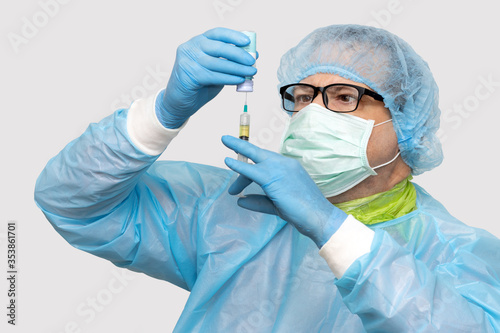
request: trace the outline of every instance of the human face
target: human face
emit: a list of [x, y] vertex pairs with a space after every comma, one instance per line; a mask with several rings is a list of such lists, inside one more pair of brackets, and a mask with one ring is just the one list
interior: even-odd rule
[[[395, 157], [398, 151], [397, 137], [391, 121], [382, 125], [373, 128], [367, 147], [367, 155], [370, 166], [375, 167], [389, 161]], [[374, 100], [372, 97], [364, 95], [361, 99], [357, 109], [349, 114], [363, 119], [375, 121], [375, 125], [387, 120], [391, 119], [390, 111], [386, 108], [383, 102]], [[392, 163], [384, 167], [377, 169], [378, 175], [370, 177], [352, 189], [346, 192], [351, 200], [348, 192], [365, 187], [370, 185], [374, 193], [381, 192], [389, 189], [394, 185], [391, 181], [391, 175], [398, 163]], [[324, 86], [336, 83], [343, 83], [357, 85], [371, 90], [371, 88], [361, 83], [350, 80], [334, 74], [319, 73], [310, 76], [299, 82], [310, 84], [314, 86]], [[320, 106], [325, 107], [321, 93], [312, 101]], [[352, 198], [360, 197], [368, 195], [365, 188], [362, 193], [355, 193]]]

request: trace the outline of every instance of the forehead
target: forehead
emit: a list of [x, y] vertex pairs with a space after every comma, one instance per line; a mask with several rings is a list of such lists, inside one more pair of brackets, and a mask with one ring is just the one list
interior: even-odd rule
[[318, 73], [307, 77], [300, 81], [300, 83], [305, 83], [321, 87], [331, 84], [340, 83], [351, 84], [366, 88], [371, 89], [371, 88], [364, 84], [344, 78], [340, 76], [335, 74], [323, 73]]

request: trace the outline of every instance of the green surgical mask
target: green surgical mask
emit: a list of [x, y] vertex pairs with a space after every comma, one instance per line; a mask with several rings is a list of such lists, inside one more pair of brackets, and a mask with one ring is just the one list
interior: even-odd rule
[[317, 185], [325, 197], [335, 196], [352, 188], [371, 175], [378, 175], [374, 170], [392, 162], [398, 157], [399, 153], [391, 160], [386, 163], [372, 168], [369, 164], [367, 156], [367, 146], [373, 127], [381, 125], [392, 120], [380, 123], [374, 126], [374, 120], [366, 120], [349, 114], [333, 112], [315, 103], [311, 103], [290, 119], [281, 142], [280, 153], [285, 156], [298, 160]]

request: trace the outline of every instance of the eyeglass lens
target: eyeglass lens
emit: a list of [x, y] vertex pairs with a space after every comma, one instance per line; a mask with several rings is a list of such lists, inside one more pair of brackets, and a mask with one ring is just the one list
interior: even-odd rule
[[[327, 88], [324, 92], [323, 100], [327, 109], [340, 112], [347, 112], [354, 111], [357, 107], [359, 96], [359, 91], [354, 87], [342, 85], [335, 85]], [[284, 106], [287, 111], [299, 111], [303, 108], [311, 103], [315, 97], [314, 94], [314, 88], [303, 85], [296, 85], [288, 87], [284, 95]]]

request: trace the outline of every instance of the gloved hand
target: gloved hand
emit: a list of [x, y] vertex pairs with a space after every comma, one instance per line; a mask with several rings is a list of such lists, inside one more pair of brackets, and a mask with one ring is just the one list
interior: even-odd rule
[[225, 162], [228, 167], [240, 175], [228, 190], [230, 194], [240, 194], [250, 183], [254, 182], [261, 186], [266, 195], [251, 195], [238, 199], [238, 206], [251, 210], [276, 215], [295, 226], [298, 231], [312, 239], [320, 249], [338, 229], [347, 217], [347, 215], [328, 201], [298, 161], [267, 150], [262, 149], [246, 141], [230, 136], [223, 136], [222, 141], [227, 147], [251, 159], [256, 164], [250, 164], [226, 157]]
[[252, 76], [257, 72], [253, 66], [255, 60], [249, 53], [238, 47], [248, 45], [251, 41], [246, 35], [240, 32], [224, 28], [215, 28], [195, 37], [178, 47], [174, 66], [165, 91], [163, 95], [159, 97], [156, 103], [156, 113], [160, 122], [167, 128], [178, 128], [192, 115], [221, 91], [224, 85], [235, 85], [244, 82], [245, 76]]

